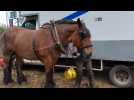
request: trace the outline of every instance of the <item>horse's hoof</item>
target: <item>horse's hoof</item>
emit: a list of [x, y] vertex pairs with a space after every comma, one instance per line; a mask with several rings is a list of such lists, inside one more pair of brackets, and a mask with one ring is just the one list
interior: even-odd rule
[[24, 76], [22, 77], [18, 77], [17, 79], [17, 83], [21, 85], [24, 81], [25, 84], [27, 82], [27, 78]]
[[4, 84], [7, 85], [14, 82], [14, 80], [13, 79], [9, 79], [5, 78], [3, 81]]
[[54, 86], [50, 85], [52, 86], [48, 85], [46, 87], [46, 84], [44, 88], [55, 88], [55, 86]]
[[44, 88], [55, 88], [55, 86], [53, 85], [45, 85]]
[[54, 83], [50, 83], [48, 84], [47, 84], [43, 87], [46, 88], [56, 88], [56, 84]]

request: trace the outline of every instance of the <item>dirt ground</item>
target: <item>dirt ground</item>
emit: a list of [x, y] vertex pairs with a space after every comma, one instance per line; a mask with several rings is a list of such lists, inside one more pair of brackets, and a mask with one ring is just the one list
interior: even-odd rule
[[[44, 72], [37, 70], [25, 70], [23, 71], [27, 78], [27, 83], [23, 83], [22, 85], [18, 85], [16, 82], [16, 73], [14, 69], [13, 71], [13, 78], [15, 82], [11, 84], [10, 84], [7, 86], [4, 85], [2, 81], [3, 76], [3, 72], [1, 70], [0, 73], [0, 88], [40, 88], [43, 80], [44, 78]], [[117, 88], [114, 86], [109, 82], [107, 72], [95, 72], [95, 77], [96, 81], [95, 79], [96, 88]], [[55, 71], [54, 75], [54, 79], [56, 83], [56, 88], [73, 88], [74, 80], [69, 81], [64, 79], [64, 71], [60, 71], [60, 72]], [[84, 77], [81, 85], [81, 88], [86, 88], [87, 86], [87, 82], [88, 82], [86, 77]]]

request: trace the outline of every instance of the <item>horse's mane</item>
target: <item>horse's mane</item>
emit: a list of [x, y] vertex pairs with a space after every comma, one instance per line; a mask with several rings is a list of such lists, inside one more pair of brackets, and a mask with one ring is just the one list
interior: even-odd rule
[[63, 19], [55, 21], [56, 24], [77, 24], [77, 21], [70, 20]]
[[[60, 19], [62, 20], [57, 20], [56, 19], [55, 24], [77, 24], [77, 21], [70, 20], [64, 19]], [[40, 26], [49, 25], [50, 25], [50, 23], [46, 22], [48, 23], [44, 23], [43, 25]]]

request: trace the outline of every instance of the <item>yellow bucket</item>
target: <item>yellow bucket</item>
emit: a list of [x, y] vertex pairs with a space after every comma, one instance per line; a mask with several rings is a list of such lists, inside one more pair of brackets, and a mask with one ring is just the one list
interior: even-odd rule
[[74, 68], [71, 68], [67, 69], [64, 73], [64, 78], [67, 80], [72, 80], [76, 78], [77, 76], [76, 70]]

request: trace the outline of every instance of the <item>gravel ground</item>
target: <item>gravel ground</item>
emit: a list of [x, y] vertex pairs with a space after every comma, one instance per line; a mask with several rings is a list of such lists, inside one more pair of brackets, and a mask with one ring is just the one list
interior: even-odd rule
[[[25, 70], [23, 71], [26, 76], [28, 81], [26, 82], [28, 83], [24, 83], [21, 85], [19, 85], [15, 82], [6, 86], [2, 83], [3, 74], [1, 70], [0, 73], [0, 88], [40, 88], [42, 81], [44, 78], [44, 72], [37, 70]], [[106, 72], [102, 73], [104, 72], [95, 72], [95, 78], [96, 88], [117, 88], [111, 84], [108, 79], [107, 74]], [[62, 71], [59, 72], [55, 71], [54, 75], [54, 79], [56, 82], [57, 88], [73, 88], [74, 80], [68, 81], [64, 79], [64, 75], [63, 72], [65, 71], [60, 72]], [[84, 76], [81, 86], [81, 88], [86, 88], [87, 82], [86, 76], [85, 78]], [[13, 72], [13, 79], [16, 80], [16, 74], [14, 69]]]

